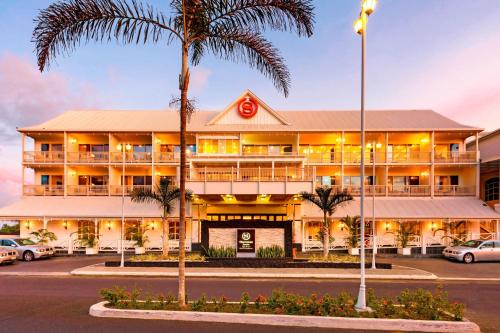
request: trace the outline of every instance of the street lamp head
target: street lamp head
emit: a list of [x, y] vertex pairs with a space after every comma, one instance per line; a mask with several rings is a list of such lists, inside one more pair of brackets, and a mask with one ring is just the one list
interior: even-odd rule
[[363, 34], [363, 20], [360, 16], [354, 23], [354, 31], [358, 34]]
[[373, 13], [376, 7], [378, 1], [376, 0], [363, 0], [362, 5], [362, 11], [367, 15], [369, 15]]

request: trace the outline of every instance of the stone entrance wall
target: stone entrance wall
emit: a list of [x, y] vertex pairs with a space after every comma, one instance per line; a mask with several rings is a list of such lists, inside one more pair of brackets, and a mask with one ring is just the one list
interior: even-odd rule
[[274, 245], [278, 245], [284, 248], [286, 257], [292, 257], [292, 221], [281, 221], [241, 220], [217, 221], [209, 221], [205, 220], [201, 222], [201, 241], [203, 248], [207, 249], [211, 246], [215, 246], [236, 247], [237, 229], [255, 229], [255, 247], [256, 251], [260, 247], [268, 247]]

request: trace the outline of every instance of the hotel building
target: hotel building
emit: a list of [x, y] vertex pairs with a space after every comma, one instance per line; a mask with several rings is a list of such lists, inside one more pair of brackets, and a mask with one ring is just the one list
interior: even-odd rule
[[[370, 248], [375, 236], [378, 251], [392, 252], [397, 248], [394, 233], [401, 223], [412, 224], [414, 232], [410, 243], [416, 253], [435, 253], [450, 240], [445, 235], [464, 238], [500, 238], [500, 214], [480, 200], [480, 156], [478, 135], [481, 129], [463, 125], [430, 110], [367, 111], [367, 146], [363, 153], [360, 148], [359, 111], [275, 111], [250, 91], [246, 91], [223, 110], [211, 112], [199, 111], [193, 115], [188, 126], [188, 173], [187, 186], [195, 195], [188, 205], [186, 248], [195, 251], [213, 245], [236, 246], [237, 229], [254, 229], [256, 247], [278, 244], [290, 255], [294, 247], [299, 251], [315, 251], [323, 248], [318, 236], [323, 213], [298, 197], [300, 191], [313, 191], [317, 186], [328, 185], [348, 190], [355, 199], [341, 207], [331, 216], [332, 250], [345, 250], [347, 232], [340, 219], [347, 215], [359, 215], [360, 181], [366, 183], [367, 244]], [[173, 111], [70, 111], [39, 125], [19, 129], [22, 139], [23, 196], [16, 202], [0, 209], [0, 219], [20, 221], [21, 237], [43, 227], [54, 232], [59, 240], [52, 242], [60, 251], [79, 251], [78, 239], [89, 226], [98, 232], [100, 251], [120, 251], [122, 192], [128, 195], [134, 188], [155, 186], [165, 176], [175, 183], [179, 181], [179, 157], [178, 113]], [[153, 205], [132, 203], [126, 196], [123, 212], [127, 227], [140, 224], [148, 227], [148, 251], [161, 250], [161, 210]], [[170, 249], [178, 249], [178, 211], [170, 215]], [[366, 155], [365, 180], [359, 179], [361, 153]], [[473, 144], [467, 148], [466, 139], [474, 136]], [[125, 248], [133, 250], [132, 242], [126, 239]], [[372, 223], [372, 203], [374, 199], [375, 223]]]

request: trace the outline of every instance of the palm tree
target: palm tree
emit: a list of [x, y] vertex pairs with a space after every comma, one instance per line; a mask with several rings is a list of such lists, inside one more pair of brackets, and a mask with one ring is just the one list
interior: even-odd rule
[[70, 52], [83, 42], [91, 41], [116, 40], [125, 44], [170, 43], [176, 41], [181, 48], [182, 62], [179, 78], [180, 98], [173, 100], [180, 105], [180, 201], [179, 227], [180, 241], [179, 266], [179, 303], [182, 308], [185, 304], [185, 258], [184, 243], [185, 227], [186, 135], [187, 121], [194, 108], [188, 97], [189, 79], [190, 75], [189, 62], [196, 67], [204, 55], [210, 53], [225, 60], [242, 61], [257, 69], [272, 80], [274, 84], [286, 97], [289, 93], [290, 77], [288, 70], [278, 51], [261, 33], [266, 29], [295, 32], [300, 36], [312, 36], [314, 20], [312, 0], [170, 0], [171, 16], [138, 0], [68, 0], [57, 2], [42, 10], [37, 18], [33, 36], [36, 45], [39, 68], [42, 72], [57, 54]]
[[39, 243], [44, 245], [48, 244], [49, 241], [53, 241], [57, 240], [57, 236], [54, 233], [42, 228], [36, 231], [31, 232], [30, 235], [36, 238], [37, 243]]
[[131, 194], [131, 201], [139, 203], [152, 203], [158, 205], [162, 210], [162, 246], [163, 256], [168, 256], [169, 246], [169, 227], [167, 218], [174, 208], [174, 202], [180, 198], [180, 189], [172, 185], [170, 179], [166, 178], [162, 178], [159, 185], [155, 186], [154, 190], [150, 188], [136, 188]]
[[352, 197], [346, 190], [342, 191], [334, 190], [333, 186], [323, 186], [315, 188], [315, 193], [301, 192], [300, 194], [303, 199], [310, 202], [319, 208], [323, 213], [323, 228], [322, 232], [323, 248], [323, 255], [326, 259], [328, 257], [330, 240], [329, 235], [329, 223], [328, 216], [331, 216], [339, 206], [348, 201], [352, 200]]
[[360, 222], [361, 220], [359, 215], [353, 216], [347, 215], [347, 216], [341, 219], [340, 221], [348, 230], [349, 236], [346, 238], [347, 244], [351, 249], [353, 248], [357, 248], [359, 244], [360, 228], [361, 224]]

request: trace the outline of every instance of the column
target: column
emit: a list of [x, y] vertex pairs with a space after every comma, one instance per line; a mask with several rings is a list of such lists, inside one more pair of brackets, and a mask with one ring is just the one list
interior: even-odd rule
[[435, 175], [434, 177], [435, 171], [435, 133], [436, 132], [432, 131], [431, 136], [431, 167], [429, 180], [431, 188], [430, 190], [431, 192], [431, 198], [434, 198], [434, 181]]
[[342, 131], [341, 134], [341, 163], [340, 180], [340, 184], [342, 192], [344, 188], [343, 180], [344, 176], [344, 162], [345, 164], [344, 157], [344, 131]]
[[385, 178], [384, 182], [385, 186], [385, 195], [387, 198], [388, 194], [388, 173], [389, 169], [388, 162], [389, 164], [388, 157], [388, 148], [389, 144], [388, 142], [389, 138], [389, 134], [387, 131], [385, 134]]
[[67, 197], [68, 177], [67, 157], [67, 152], [68, 154], [67, 148], [68, 140], [67, 136], [67, 132], [64, 132], [64, 142], [63, 146], [64, 154], [64, 178], [63, 182], [64, 188], [64, 193], [63, 191], [64, 197]]
[[476, 133], [475, 139], [476, 157], [476, 182], [475, 186], [476, 190], [476, 197], [479, 198], [480, 196], [480, 160], [479, 141], [479, 133]]

